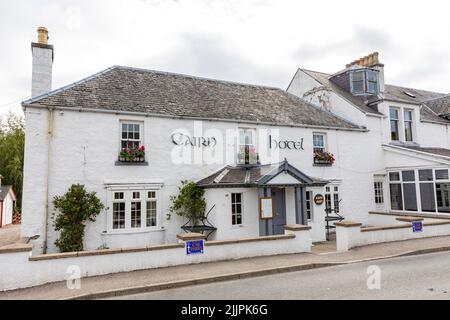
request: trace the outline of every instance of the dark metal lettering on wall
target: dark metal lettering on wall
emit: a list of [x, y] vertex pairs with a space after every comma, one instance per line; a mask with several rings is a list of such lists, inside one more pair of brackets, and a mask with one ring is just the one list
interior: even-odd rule
[[286, 149], [291, 150], [304, 150], [303, 143], [304, 143], [304, 139], [302, 137], [299, 141], [287, 140], [281, 140], [279, 141], [275, 139], [274, 140], [270, 134], [269, 137], [269, 148], [272, 149], [278, 149], [282, 150]]

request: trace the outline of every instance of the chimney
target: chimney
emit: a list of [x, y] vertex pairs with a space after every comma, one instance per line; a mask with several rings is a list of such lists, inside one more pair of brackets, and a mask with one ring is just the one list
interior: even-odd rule
[[39, 27], [37, 30], [38, 34], [38, 43], [33, 42], [31, 43], [32, 55], [32, 89], [31, 96], [35, 97], [45, 93], [51, 91], [52, 85], [52, 67], [54, 56], [54, 51], [53, 46], [48, 44], [49, 37], [47, 28], [43, 27]]
[[380, 92], [384, 92], [385, 91], [384, 68], [384, 64], [382, 64], [379, 60], [379, 55], [378, 51], [373, 53], [366, 56], [362, 57], [346, 65], [346, 69], [359, 68], [371, 68], [379, 71], [379, 78]]

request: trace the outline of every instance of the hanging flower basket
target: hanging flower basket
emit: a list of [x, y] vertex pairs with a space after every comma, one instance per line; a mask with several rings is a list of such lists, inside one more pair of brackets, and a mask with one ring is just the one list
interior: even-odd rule
[[143, 146], [138, 147], [140, 148], [124, 148], [120, 151], [119, 156], [119, 161], [122, 162], [145, 162], [145, 147]]
[[259, 158], [259, 154], [256, 152], [256, 148], [253, 146], [243, 146], [245, 147], [241, 147], [241, 149], [237, 156], [238, 156], [238, 162], [239, 164], [250, 165], [260, 164]]
[[335, 157], [331, 152], [323, 151], [315, 151], [314, 154], [314, 164], [318, 164], [331, 165], [335, 162]]

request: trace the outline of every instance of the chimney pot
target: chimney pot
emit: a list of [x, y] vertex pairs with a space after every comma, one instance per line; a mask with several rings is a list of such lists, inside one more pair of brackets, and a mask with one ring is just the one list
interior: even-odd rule
[[379, 54], [378, 52], [374, 52], [373, 55], [373, 64], [379, 64]]
[[49, 38], [48, 33], [48, 29], [44, 27], [40, 27], [37, 29], [38, 35], [38, 43], [43, 44], [48, 44], [48, 40]]

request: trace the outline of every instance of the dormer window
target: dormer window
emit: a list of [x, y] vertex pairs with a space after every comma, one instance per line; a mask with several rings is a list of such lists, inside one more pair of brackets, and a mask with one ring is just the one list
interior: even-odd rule
[[350, 83], [351, 93], [356, 95], [375, 94], [379, 93], [379, 88], [378, 71], [374, 70], [366, 69], [360, 69], [351, 71], [350, 76]]

